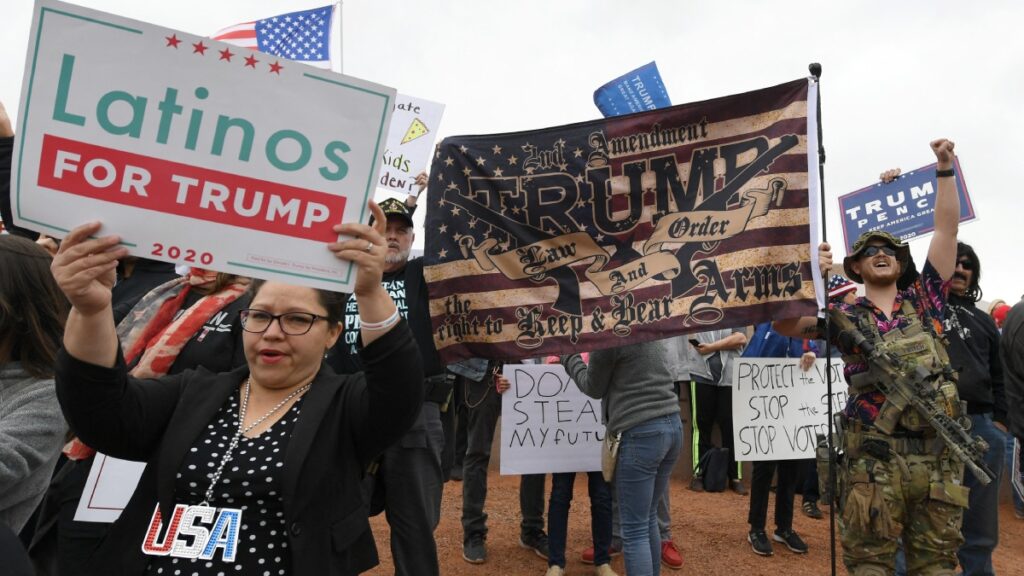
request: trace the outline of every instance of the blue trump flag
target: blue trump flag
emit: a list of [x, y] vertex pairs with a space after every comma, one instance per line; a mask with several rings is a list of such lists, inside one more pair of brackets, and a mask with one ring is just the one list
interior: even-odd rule
[[657, 68], [656, 62], [653, 61], [645, 65], [613, 80], [597, 89], [594, 94], [595, 103], [605, 117], [611, 117], [667, 107], [672, 105]]

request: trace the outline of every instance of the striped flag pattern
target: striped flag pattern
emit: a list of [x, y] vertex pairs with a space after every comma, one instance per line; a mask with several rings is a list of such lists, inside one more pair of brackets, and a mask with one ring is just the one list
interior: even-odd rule
[[445, 362], [471, 357], [514, 359], [604, 348], [715, 328], [747, 326], [775, 318], [816, 314], [811, 243], [816, 211], [811, 209], [808, 191], [816, 177], [817, 149], [808, 145], [808, 79], [802, 79], [763, 90], [603, 120], [521, 133], [447, 137], [436, 150], [428, 189], [424, 261], [436, 347]]
[[334, 5], [330, 5], [312, 9], [282, 14], [251, 22], [240, 23], [221, 29], [211, 36], [214, 40], [222, 41], [238, 46], [255, 50], [326, 69], [330, 67], [330, 29]]

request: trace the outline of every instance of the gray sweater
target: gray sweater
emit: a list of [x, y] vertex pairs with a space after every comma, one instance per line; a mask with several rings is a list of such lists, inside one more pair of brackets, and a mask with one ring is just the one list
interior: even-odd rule
[[591, 352], [589, 368], [578, 354], [562, 357], [562, 364], [583, 393], [593, 398], [602, 399], [607, 414], [606, 427], [611, 434], [617, 434], [657, 417], [679, 413], [679, 402], [674, 390], [674, 376], [670, 361], [675, 354], [664, 341], [651, 341]]
[[50, 379], [37, 379], [31, 376], [16, 362], [0, 365], [0, 522], [9, 526], [17, 533], [21, 530], [44, 495], [49, 484], [52, 472], [60, 453], [65, 432], [67, 428], [56, 396], [54, 380]]

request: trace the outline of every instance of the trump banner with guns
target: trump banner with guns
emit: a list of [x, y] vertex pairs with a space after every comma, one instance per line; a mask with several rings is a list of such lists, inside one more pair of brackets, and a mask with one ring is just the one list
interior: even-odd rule
[[817, 135], [815, 120], [817, 84], [803, 79], [759, 91], [602, 120], [521, 133], [444, 138], [434, 157], [427, 198], [425, 261], [435, 342], [445, 361], [469, 357], [518, 358], [604, 348], [717, 327], [747, 326], [772, 317], [812, 315], [817, 311], [816, 291]]

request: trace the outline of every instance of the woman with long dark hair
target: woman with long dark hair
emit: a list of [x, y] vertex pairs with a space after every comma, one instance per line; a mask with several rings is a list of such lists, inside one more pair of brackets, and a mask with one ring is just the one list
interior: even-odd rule
[[67, 313], [67, 302], [48, 270], [52, 259], [45, 250], [28, 239], [4, 234], [0, 239], [0, 523], [8, 525], [16, 532], [21, 530], [42, 498], [59, 455], [66, 427], [58, 405], [53, 381], [54, 367]]

